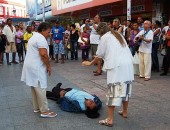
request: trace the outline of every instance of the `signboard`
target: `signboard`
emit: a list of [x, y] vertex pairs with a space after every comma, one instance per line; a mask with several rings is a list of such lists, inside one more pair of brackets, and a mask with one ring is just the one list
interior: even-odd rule
[[60, 10], [75, 6], [79, 5], [93, 1], [94, 0], [57, 0], [57, 10]]

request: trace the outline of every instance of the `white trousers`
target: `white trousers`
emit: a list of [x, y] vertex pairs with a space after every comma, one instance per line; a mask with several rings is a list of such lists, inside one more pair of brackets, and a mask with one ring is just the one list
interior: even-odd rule
[[140, 76], [143, 77], [147, 78], [151, 78], [151, 63], [152, 65], [151, 55], [152, 54], [148, 53], [139, 52], [139, 66]]

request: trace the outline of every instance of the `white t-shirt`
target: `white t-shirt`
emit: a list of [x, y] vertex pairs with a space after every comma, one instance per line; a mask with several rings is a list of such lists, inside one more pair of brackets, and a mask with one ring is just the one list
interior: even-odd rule
[[47, 88], [47, 72], [46, 67], [41, 58], [39, 54], [39, 48], [43, 48], [47, 49], [47, 54], [49, 54], [49, 47], [47, 41], [43, 35], [39, 33], [35, 32], [33, 36], [29, 39], [28, 44], [27, 54], [26, 55], [22, 72], [21, 81], [27, 82], [26, 83], [26, 85], [36, 87], [40, 86], [37, 84], [40, 83], [41, 88]]
[[16, 30], [14, 26], [12, 24], [13, 32], [11, 29], [8, 25], [6, 25], [3, 30], [3, 34], [6, 35], [8, 42], [15, 42]]
[[165, 26], [162, 30], [162, 32], [168, 33], [167, 32], [170, 27], [169, 26]]
[[[93, 26], [90, 26], [91, 30], [90, 37], [90, 44], [99, 44], [100, 40], [100, 36], [96, 31]], [[97, 24], [94, 25], [99, 26]]]
[[[152, 42], [148, 43], [144, 41], [142, 41], [139, 48], [139, 52], [148, 53], [152, 53], [152, 43], [154, 34], [152, 30], [151, 30], [143, 37], [146, 39], [152, 40], [150, 41]], [[138, 37], [145, 34], [147, 32], [144, 30], [142, 30], [135, 36]]]

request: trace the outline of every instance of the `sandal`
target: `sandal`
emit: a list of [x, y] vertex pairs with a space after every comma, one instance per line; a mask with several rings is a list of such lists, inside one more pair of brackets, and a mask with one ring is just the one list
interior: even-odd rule
[[38, 109], [33, 111], [35, 113], [37, 113], [41, 111]]
[[100, 125], [104, 125], [110, 127], [114, 126], [112, 125], [114, 124], [109, 124], [109, 122], [110, 120], [106, 118], [105, 120], [100, 120], [99, 123]]
[[123, 111], [118, 111], [118, 114], [122, 116], [123, 118], [127, 118], [127, 115], [123, 115]]
[[149, 81], [151, 79], [149, 78], [145, 78], [144, 81]]
[[57, 116], [57, 114], [53, 112], [44, 112], [46, 113], [41, 113], [40, 116], [44, 118], [52, 118]]

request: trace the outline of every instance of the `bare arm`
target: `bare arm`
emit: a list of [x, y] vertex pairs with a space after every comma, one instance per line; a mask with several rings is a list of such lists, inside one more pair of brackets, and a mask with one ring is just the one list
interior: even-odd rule
[[51, 74], [51, 66], [49, 61], [48, 52], [47, 54], [47, 49], [43, 48], [39, 48], [39, 53], [41, 58], [43, 62], [46, 66], [47, 72], [50, 77]]
[[123, 27], [120, 27], [118, 30], [119, 33], [122, 33], [123, 29]]
[[81, 64], [84, 66], [90, 66], [96, 64], [94, 63], [98, 63], [98, 61], [102, 58], [100, 58], [96, 56], [95, 56], [93, 60], [91, 62], [89, 61], [85, 61]]

